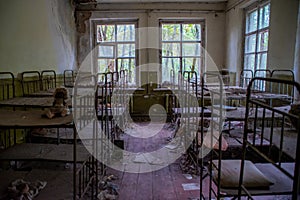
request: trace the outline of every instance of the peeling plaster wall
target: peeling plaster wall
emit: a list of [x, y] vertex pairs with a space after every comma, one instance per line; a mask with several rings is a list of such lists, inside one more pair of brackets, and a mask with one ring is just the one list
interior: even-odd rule
[[[270, 30], [269, 45], [268, 68], [273, 69], [277, 68], [286, 69], [293, 69], [295, 40], [296, 36], [297, 20], [298, 5], [299, 0], [290, 0], [286, 1], [278, 0], [271, 0], [271, 7]], [[238, 83], [238, 76], [240, 71], [243, 67], [243, 60], [244, 20], [244, 8], [256, 1], [252, 0], [239, 1], [237, 0], [229, 0], [228, 3], [226, 15], [226, 58], [225, 62], [228, 69], [233, 72], [237, 72], [236, 80]]]
[[[243, 30], [244, 14], [243, 9], [239, 8], [235, 8], [230, 10], [226, 13], [226, 31], [225, 60], [225, 67], [231, 72], [239, 72], [242, 68], [242, 63], [243, 41]], [[235, 82], [239, 81], [237, 75], [235, 80], [231, 80], [231, 82]], [[229, 3], [233, 3], [231, 2], [229, 1]]]
[[[224, 55], [225, 37], [225, 15], [223, 11], [225, 8], [224, 4], [198, 4], [172, 3], [172, 6], [163, 3], [153, 4], [124, 4], [122, 6], [113, 4], [107, 4], [99, 5], [95, 8], [91, 7], [80, 7], [76, 13], [77, 18], [76, 23], [77, 21], [78, 49], [77, 48], [78, 56], [78, 65], [82, 64], [84, 60], [91, 60], [91, 57], [86, 58], [93, 46], [90, 42], [93, 38], [92, 27], [93, 20], [115, 18], [131, 18], [138, 19], [138, 27], [159, 27], [159, 19], [176, 19], [180, 18], [189, 19], [204, 19], [206, 25], [205, 48], [217, 66], [221, 68], [224, 66], [225, 54]], [[159, 56], [157, 51], [158, 47], [159, 41], [154, 41], [151, 36], [156, 35], [154, 28], [154, 32], [147, 35], [147, 40], [151, 47], [143, 50], [143, 43], [139, 42], [141, 50], [139, 54], [139, 65], [142, 65], [146, 63], [159, 63]], [[158, 71], [158, 69], [154, 69], [154, 64], [141, 69], [141, 71]], [[92, 63], [84, 62], [84, 66], [88, 67]], [[138, 38], [140, 39], [145, 36], [142, 32]], [[136, 76], [139, 77], [139, 71]], [[161, 77], [157, 77], [159, 81]]]
[[8, 1], [0, 1], [0, 22], [2, 26], [0, 34], [0, 71], [10, 71], [16, 74], [28, 70], [36, 70], [40, 71], [46, 69], [53, 69], [60, 73], [65, 69], [74, 68], [75, 52], [75, 23], [73, 15], [73, 9], [69, 0], [21, 0], [12, 0]]

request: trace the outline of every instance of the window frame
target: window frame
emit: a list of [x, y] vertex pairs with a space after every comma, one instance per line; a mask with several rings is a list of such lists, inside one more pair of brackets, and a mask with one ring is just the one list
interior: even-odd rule
[[[199, 64], [200, 65], [198, 70], [200, 74], [197, 74], [198, 77], [206, 71], [205, 59], [205, 53], [201, 50], [205, 48], [205, 30], [206, 20], [204, 19], [159, 19], [159, 31], [160, 29], [159, 38], [159, 62], [161, 67], [159, 68], [161, 76], [160, 75], [160, 79], [161, 83], [164, 79], [163, 78], [163, 73], [162, 64], [163, 58], [178, 58], [179, 60], [179, 65], [180, 69], [177, 71], [182, 71], [183, 67], [183, 59], [186, 58], [198, 58], [200, 59]], [[180, 26], [180, 40], [176, 41], [163, 41], [162, 34], [162, 25], [164, 24], [179, 24]], [[200, 41], [198, 40], [188, 41], [190, 40], [184, 41], [183, 39], [182, 28], [181, 28], [183, 24], [200, 24], [200, 28], [201, 34]], [[179, 43], [180, 47], [180, 55], [176, 56], [163, 56], [162, 48], [163, 44], [164, 43]], [[187, 56], [183, 56], [182, 47], [183, 44], [197, 44], [199, 43], [200, 45], [200, 49], [199, 51], [200, 55]], [[165, 80], [171, 79], [171, 75], [170, 73], [170, 77], [166, 77]], [[178, 75], [179, 74], [175, 74], [175, 80]]]
[[[271, 10], [271, 4], [270, 0], [266, 0], [268, 1], [257, 2], [251, 5], [245, 9], [244, 27], [243, 38], [243, 57], [242, 62], [243, 70], [247, 70], [249, 69], [253, 70], [253, 72], [258, 69], [262, 69], [258, 64], [258, 60], [259, 56], [266, 55], [266, 68], [264, 69], [268, 69], [268, 60], [270, 31], [270, 26]], [[269, 20], [268, 25], [267, 27], [259, 28], [261, 15], [259, 10], [267, 5], [269, 5], [270, 7]], [[256, 22], [257, 22], [256, 26], [257, 26], [256, 30], [247, 32], [248, 20], [249, 15], [256, 11], [257, 13], [257, 18]], [[268, 37], [267, 50], [262, 50], [262, 51], [258, 49], [259, 46], [260, 34], [268, 32]], [[246, 39], [250, 36], [255, 36], [255, 48], [253, 52], [247, 52], [247, 43]], [[254, 68], [252, 69], [251, 67], [247, 67], [245, 62], [247, 56], [252, 56], [250, 55], [254, 55]]]
[[[138, 48], [138, 36], [137, 32], [138, 28], [138, 19], [135, 18], [131, 19], [123, 19], [120, 18], [116, 19], [100, 19], [94, 20], [92, 34], [93, 32], [93, 48], [98, 47], [96, 46], [102, 43], [103, 43], [104, 46], [114, 46], [114, 68], [115, 72], [119, 72], [120, 70], [118, 66], [119, 61], [123, 59], [134, 59], [135, 65], [134, 63], [135, 68], [131, 71], [136, 74], [134, 74], [134, 78], [132, 83], [136, 84], [138, 79], [138, 67], [136, 67], [140, 64], [138, 63], [139, 59]], [[117, 41], [118, 33], [114, 34], [115, 39], [113, 42], [107, 41], [109, 42], [98, 42], [97, 39], [97, 26], [102, 25], [113, 25], [117, 27], [117, 25], [130, 25], [128, 24], [133, 24], [135, 28], [135, 36], [134, 41]], [[135, 46], [135, 55], [130, 57], [129, 56], [123, 57], [118, 57], [118, 47], [117, 49], [118, 44], [134, 44]], [[93, 70], [95, 73], [99, 73], [98, 64], [98, 50], [97, 50], [93, 53], [95, 53], [93, 57], [93, 63], [94, 65]], [[118, 30], [115, 28], [116, 32]]]

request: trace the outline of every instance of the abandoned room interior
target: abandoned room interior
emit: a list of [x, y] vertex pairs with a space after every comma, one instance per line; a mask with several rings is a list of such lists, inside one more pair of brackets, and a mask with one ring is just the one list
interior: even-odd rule
[[300, 0], [292, 0], [21, 0], [0, 1], [0, 19], [2, 26], [0, 35], [0, 200], [90, 199], [101, 200], [213, 200], [217, 199], [300, 200], [300, 66]]

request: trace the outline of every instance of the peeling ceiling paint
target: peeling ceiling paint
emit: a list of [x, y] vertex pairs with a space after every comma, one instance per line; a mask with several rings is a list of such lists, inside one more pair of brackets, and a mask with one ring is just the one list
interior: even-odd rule
[[161, 2], [159, 3], [166, 2], [174, 3], [181, 2], [179, 3], [186, 2], [191, 2], [196, 3], [194, 2], [205, 3], [219, 3], [228, 2], [228, 0], [74, 0], [78, 3], [88, 4], [105, 3], [150, 3]]

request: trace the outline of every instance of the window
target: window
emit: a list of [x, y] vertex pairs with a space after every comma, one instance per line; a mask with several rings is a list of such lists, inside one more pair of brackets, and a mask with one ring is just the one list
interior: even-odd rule
[[204, 68], [204, 57], [202, 53], [201, 47], [203, 46], [204, 28], [204, 21], [170, 21], [160, 20], [161, 32], [161, 56], [162, 72], [162, 82], [167, 81], [176, 81], [178, 76], [179, 71], [195, 71], [198, 75]]
[[270, 3], [265, 3], [258, 5], [254, 8], [246, 10], [246, 17], [245, 38], [244, 61], [244, 70], [249, 69], [253, 71], [258, 69], [262, 70], [267, 69], [268, 44], [269, 38], [269, 32], [270, 10]]
[[118, 72], [121, 70], [126, 70], [128, 74], [128, 82], [135, 83], [136, 65], [136, 35], [135, 33], [137, 25], [135, 21], [131, 22], [119, 22], [105, 21], [101, 21], [96, 23], [96, 27], [95, 29], [96, 33], [96, 37], [97, 55], [97, 73], [110, 72]]

